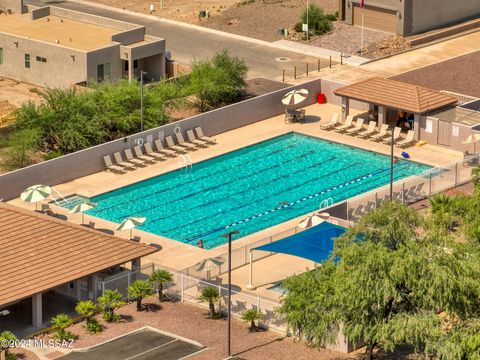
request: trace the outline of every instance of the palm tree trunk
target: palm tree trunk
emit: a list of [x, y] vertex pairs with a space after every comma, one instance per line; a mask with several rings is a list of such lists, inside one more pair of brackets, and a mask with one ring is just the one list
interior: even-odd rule
[[215, 311], [215, 307], [213, 302], [211, 301], [209, 302], [209, 306], [210, 318], [213, 319], [214, 317]]
[[161, 283], [159, 283], [158, 288], [159, 301], [162, 302], [163, 300], [163, 295], [162, 297], [163, 289], [163, 284]]
[[256, 330], [256, 325], [254, 320], [251, 320], [250, 329], [251, 332], [255, 332]]
[[136, 301], [137, 307], [137, 311], [141, 311], [142, 309], [142, 298], [137, 298]]

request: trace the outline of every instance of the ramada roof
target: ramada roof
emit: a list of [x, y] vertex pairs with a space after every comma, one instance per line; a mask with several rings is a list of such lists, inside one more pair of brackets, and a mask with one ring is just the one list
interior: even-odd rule
[[373, 78], [340, 88], [334, 91], [336, 95], [350, 98], [356, 100], [373, 104], [382, 105], [391, 108], [420, 114], [439, 109], [455, 104], [457, 100], [455, 97], [423, 87], [389, 79], [377, 78]]
[[126, 262], [157, 252], [155, 248], [110, 235], [45, 215], [32, 212], [0, 202], [0, 306], [25, 298], [57, 286]]

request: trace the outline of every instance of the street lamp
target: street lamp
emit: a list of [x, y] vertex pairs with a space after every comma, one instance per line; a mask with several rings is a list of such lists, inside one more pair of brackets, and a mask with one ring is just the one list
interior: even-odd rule
[[393, 176], [394, 156], [394, 129], [392, 129], [391, 134], [391, 143], [390, 170], [390, 201], [393, 201]]
[[239, 230], [234, 230], [221, 236], [228, 239], [228, 319], [227, 338], [228, 358], [232, 357], [231, 356], [231, 250], [232, 236], [239, 233]]
[[142, 71], [140, 71], [140, 75], [141, 91], [141, 132], [145, 131], [144, 130], [144, 79], [143, 75], [148, 73], [146, 72]]

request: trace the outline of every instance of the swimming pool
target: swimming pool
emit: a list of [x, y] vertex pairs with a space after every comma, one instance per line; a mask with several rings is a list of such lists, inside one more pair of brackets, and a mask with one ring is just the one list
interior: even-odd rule
[[[91, 198], [98, 206], [86, 213], [118, 223], [131, 216], [144, 216], [148, 219], [139, 229], [193, 245], [200, 239], [204, 240], [205, 248], [212, 248], [227, 242], [222, 236], [229, 229], [238, 229], [242, 237], [318, 209], [321, 202], [330, 198], [336, 203], [389, 183], [389, 172], [390, 160], [388, 156], [294, 133], [291, 133], [195, 164], [191, 170], [180, 169]], [[423, 172], [430, 167], [401, 159], [395, 166], [395, 180]]]

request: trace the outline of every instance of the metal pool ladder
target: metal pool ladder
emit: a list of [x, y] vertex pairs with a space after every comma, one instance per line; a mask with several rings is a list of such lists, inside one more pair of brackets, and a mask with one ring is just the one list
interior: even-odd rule
[[184, 168], [187, 171], [189, 167], [191, 169], [193, 165], [193, 162], [189, 154], [184, 154], [186, 155], [180, 155], [180, 166]]
[[320, 210], [327, 207], [332, 206], [334, 202], [332, 197], [325, 199], [320, 202], [319, 209]]

